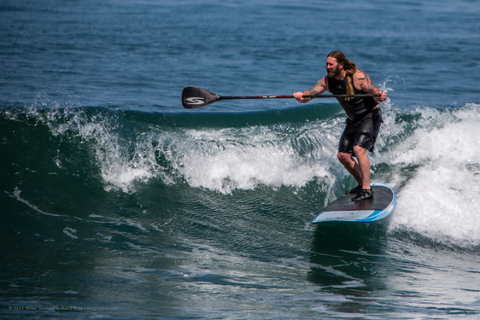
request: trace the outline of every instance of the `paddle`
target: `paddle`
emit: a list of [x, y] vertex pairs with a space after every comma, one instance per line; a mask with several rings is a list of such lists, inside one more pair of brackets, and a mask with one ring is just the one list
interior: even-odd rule
[[[281, 95], [247, 96], [221, 96], [200, 88], [194, 87], [185, 87], [182, 92], [182, 104], [184, 108], [189, 109], [199, 108], [215, 102], [221, 100], [246, 99], [271, 99], [294, 98], [293, 95]], [[321, 95], [317, 96], [313, 95], [304, 95], [303, 98], [330, 98], [353, 97], [374, 97], [379, 95], [368, 94], [364, 94], [350, 95], [342, 94], [344, 95]]]

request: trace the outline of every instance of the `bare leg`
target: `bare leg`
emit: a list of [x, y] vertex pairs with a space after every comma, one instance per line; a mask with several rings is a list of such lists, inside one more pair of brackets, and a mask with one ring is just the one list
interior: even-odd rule
[[361, 177], [361, 183], [358, 184], [362, 185], [363, 190], [364, 189], [369, 189], [371, 188], [370, 183], [370, 162], [368, 157], [366, 153], [366, 149], [363, 148], [358, 146], [354, 146], [354, 150], [356, 157], [358, 161], [358, 164]]
[[357, 183], [361, 186], [363, 186], [363, 181], [361, 172], [359, 164], [354, 160], [352, 154], [339, 152], [337, 155], [337, 157], [340, 162], [352, 176], [356, 179]]

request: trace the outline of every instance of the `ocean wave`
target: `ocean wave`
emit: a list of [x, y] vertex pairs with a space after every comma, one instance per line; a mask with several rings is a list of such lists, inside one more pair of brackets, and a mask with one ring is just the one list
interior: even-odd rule
[[[326, 186], [315, 191], [322, 190], [324, 202], [330, 201], [354, 183], [336, 159], [337, 142], [344, 126], [344, 115], [321, 106], [328, 114], [313, 109], [287, 110], [287, 115], [275, 122], [275, 111], [267, 111], [251, 124], [243, 123], [245, 118], [256, 119], [254, 114], [244, 115], [244, 119], [231, 126], [220, 127], [224, 116], [227, 124], [234, 115], [202, 114], [204, 121], [193, 120], [190, 113], [172, 115], [173, 120], [166, 114], [119, 111], [106, 108], [7, 108], [1, 111], [2, 129], [24, 133], [22, 142], [46, 150], [63, 150], [61, 146], [67, 144], [70, 151], [76, 148], [83, 150], [67, 157], [59, 151], [50, 157], [49, 172], [56, 168], [77, 173], [79, 164], [108, 191], [117, 190], [134, 194], [139, 186], [147, 187], [152, 180], [168, 186], [179, 185], [230, 195], [242, 190], [255, 190], [260, 187], [274, 189], [288, 187], [294, 190], [308, 190], [312, 184]], [[470, 104], [450, 111], [431, 108], [418, 108], [414, 110], [397, 110], [388, 105], [384, 107], [384, 123], [378, 140], [376, 152], [371, 156], [372, 168], [372, 180], [390, 184], [398, 193], [398, 204], [390, 225], [391, 233], [406, 230], [418, 233], [445, 243], [452, 243], [463, 246], [474, 246], [480, 244], [480, 233], [474, 228], [479, 222], [478, 195], [480, 191], [480, 143], [476, 136], [476, 129], [480, 124], [480, 105]], [[27, 129], [42, 127], [50, 133], [51, 138], [46, 140]], [[18, 148], [17, 158], [31, 157], [27, 148]], [[4, 132], [4, 147], [8, 145], [9, 133]], [[262, 119], [269, 118], [269, 123], [261, 124]], [[289, 116], [296, 121], [286, 121]]]

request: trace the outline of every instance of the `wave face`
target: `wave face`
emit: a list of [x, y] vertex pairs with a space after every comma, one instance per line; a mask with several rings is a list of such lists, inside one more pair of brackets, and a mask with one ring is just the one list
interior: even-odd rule
[[[84, 180], [84, 190], [96, 186], [106, 191], [121, 191], [129, 194], [160, 184], [165, 188], [186, 187], [195, 192], [207, 191], [227, 195], [235, 195], [242, 191], [269, 192], [285, 188], [294, 193], [302, 193], [321, 207], [353, 185], [354, 181], [339, 164], [336, 158], [337, 143], [344, 126], [344, 116], [338, 106], [325, 104], [281, 110], [244, 113], [156, 114], [98, 108], [4, 108], [1, 113], [3, 144], [4, 190], [12, 195], [24, 188], [26, 176], [17, 170], [33, 173], [44, 178], [29, 182], [30, 188], [41, 190], [49, 180], [63, 176], [66, 184], [74, 178]], [[399, 202], [389, 230], [393, 232], [419, 235], [438, 242], [466, 247], [474, 247], [480, 245], [480, 233], [474, 228], [480, 216], [480, 209], [477, 205], [480, 188], [480, 143], [476, 136], [476, 129], [480, 125], [479, 105], [471, 104], [450, 111], [426, 108], [407, 111], [384, 107], [384, 122], [372, 160], [372, 180], [387, 183], [397, 190]], [[80, 190], [66, 190], [58, 186], [59, 197], [74, 197]]]

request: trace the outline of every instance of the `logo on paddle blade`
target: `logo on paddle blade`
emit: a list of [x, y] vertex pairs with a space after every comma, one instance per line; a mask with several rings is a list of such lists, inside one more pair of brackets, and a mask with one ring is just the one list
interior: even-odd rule
[[205, 103], [205, 98], [201, 97], [191, 97], [184, 100], [184, 104], [191, 105], [200, 105]]

